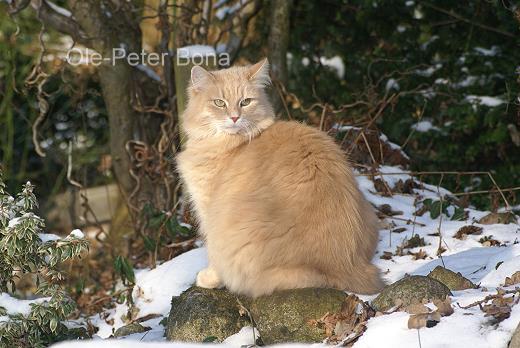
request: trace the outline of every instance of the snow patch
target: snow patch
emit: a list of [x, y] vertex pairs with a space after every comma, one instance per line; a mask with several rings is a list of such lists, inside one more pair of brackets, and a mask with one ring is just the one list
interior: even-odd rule
[[415, 131], [423, 133], [431, 131], [440, 131], [440, 128], [437, 127], [432, 124], [431, 120], [423, 119], [425, 120], [420, 121], [416, 123], [411, 126], [411, 129], [415, 130]]
[[44, 302], [50, 300], [50, 298], [42, 298], [31, 300], [21, 300], [13, 297], [6, 293], [0, 293], [0, 307], [6, 308], [7, 313], [11, 315], [20, 314], [26, 316], [30, 315], [31, 309], [31, 304], [39, 304]]
[[214, 48], [212, 46], [202, 45], [193, 45], [189, 46], [185, 46], [177, 49], [177, 54], [179, 58], [188, 58], [212, 56], [216, 56], [216, 52]]
[[320, 57], [320, 63], [323, 65], [335, 70], [337, 76], [341, 79], [343, 79], [345, 74], [345, 66], [343, 61], [341, 57], [337, 56], [335, 56], [331, 58], [324, 57]]
[[487, 106], [492, 107], [496, 107], [506, 103], [504, 100], [497, 97], [486, 96], [468, 95], [465, 98], [465, 100], [473, 104], [478, 104]]

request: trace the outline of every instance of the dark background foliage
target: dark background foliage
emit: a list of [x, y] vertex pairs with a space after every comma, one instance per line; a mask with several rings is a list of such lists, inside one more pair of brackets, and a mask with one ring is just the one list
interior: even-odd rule
[[[331, 116], [331, 122], [356, 124], [362, 122], [369, 104], [393, 94], [399, 95], [376, 120], [376, 126], [410, 155], [412, 169], [422, 171], [491, 171], [501, 187], [516, 187], [520, 181], [520, 146], [514, 142], [515, 130], [520, 129], [518, 72], [520, 33], [513, 13], [515, 6], [509, 1], [318, 1], [300, 0], [294, 1], [290, 14], [287, 91], [294, 93], [302, 104], [307, 105], [317, 102], [338, 106], [362, 100], [368, 103]], [[69, 142], [74, 141], [74, 168], [86, 187], [111, 181], [110, 173], [98, 171], [100, 160], [108, 151], [108, 120], [97, 77], [88, 69], [60, 69], [60, 63], [46, 55], [49, 72], [60, 71], [46, 82], [44, 89], [48, 96], [49, 111], [39, 128], [38, 138], [46, 149], [47, 157], [41, 158], [34, 151], [31, 128], [38, 114], [36, 86], [29, 86], [24, 82], [39, 57], [39, 23], [34, 13], [22, 12], [14, 21], [3, 11], [0, 20], [0, 139], [0, 155], [8, 186], [15, 190], [27, 179], [35, 182], [43, 201], [69, 186], [65, 178]], [[258, 59], [267, 46], [270, 19], [267, 10], [261, 10], [256, 21], [247, 28], [251, 37], [237, 55], [253, 61]], [[471, 185], [472, 189], [491, 189], [492, 184], [485, 175], [446, 178], [444, 184], [455, 190]], [[504, 101], [500, 105], [492, 106], [471, 102], [471, 96], [490, 96]], [[59, 34], [48, 29], [42, 36], [49, 46], [59, 41]], [[413, 129], [414, 124], [426, 120], [433, 124], [429, 131], [421, 132]], [[292, 116], [314, 124], [312, 117], [295, 109]], [[341, 75], [326, 62], [331, 59], [344, 67]], [[474, 197], [474, 203], [489, 207], [490, 201], [485, 197]], [[438, 177], [428, 177], [433, 182]]]

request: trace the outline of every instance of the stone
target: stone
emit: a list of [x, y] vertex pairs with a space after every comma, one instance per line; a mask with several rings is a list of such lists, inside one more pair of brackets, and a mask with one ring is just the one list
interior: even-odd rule
[[513, 335], [510, 342], [509, 343], [508, 348], [520, 348], [520, 323], [519, 323], [516, 329], [513, 333]]
[[377, 311], [385, 311], [397, 305], [407, 306], [416, 303], [420, 303], [424, 300], [430, 301], [435, 299], [444, 300], [446, 296], [451, 295], [450, 289], [445, 285], [437, 280], [429, 277], [416, 275], [406, 277], [390, 285], [386, 286], [376, 298], [372, 301], [371, 306]]
[[478, 222], [478, 223], [486, 225], [493, 224], [502, 224], [517, 223], [517, 218], [514, 213], [510, 212], [504, 212], [500, 213], [491, 213], [481, 218]]
[[114, 336], [115, 337], [122, 337], [137, 333], [142, 333], [147, 331], [151, 329], [150, 327], [146, 327], [138, 323], [132, 323], [121, 327], [115, 331]]
[[440, 266], [438, 266], [428, 274], [428, 277], [435, 279], [447, 286], [450, 290], [454, 291], [470, 289], [474, 289], [478, 287], [469, 280], [461, 275], [461, 273], [456, 273], [450, 270]]
[[319, 288], [305, 288], [280, 291], [266, 296], [262, 296], [252, 301], [250, 311], [259, 331], [262, 340], [264, 344], [272, 344], [286, 342], [303, 342], [307, 343], [322, 342], [326, 337], [325, 330], [312, 324], [312, 320], [318, 320], [328, 313], [332, 314], [340, 311], [347, 294], [340, 290]]
[[251, 325], [246, 311], [243, 310], [240, 303], [247, 303], [247, 300], [232, 294], [226, 290], [222, 289], [208, 289], [197, 287], [191, 287], [179, 296], [172, 297], [172, 307], [167, 321], [166, 330], [166, 336], [168, 340], [191, 342], [222, 342], [228, 337], [238, 332], [242, 327]]

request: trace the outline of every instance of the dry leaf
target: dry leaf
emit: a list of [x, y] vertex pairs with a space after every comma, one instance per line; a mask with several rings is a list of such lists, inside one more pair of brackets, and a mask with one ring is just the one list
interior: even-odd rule
[[431, 313], [416, 314], [410, 315], [408, 322], [408, 328], [411, 329], [420, 329], [426, 327], [432, 327], [436, 325], [440, 320], [441, 315], [437, 312], [433, 312]]
[[422, 249], [421, 248], [418, 252], [414, 253], [410, 253], [413, 257], [414, 260], [417, 260], [426, 259], [427, 255], [428, 256], [426, 252]]
[[454, 311], [451, 305], [451, 301], [449, 297], [448, 297], [443, 301], [437, 299], [432, 301], [437, 308], [437, 310], [441, 316], [448, 316], [454, 313]]
[[390, 205], [388, 204], [382, 204], [377, 207], [377, 210], [383, 214], [383, 215], [388, 216], [402, 215], [405, 214], [401, 211], [394, 211]]
[[352, 346], [363, 333], [366, 329], [366, 325], [367, 320], [376, 314], [371, 307], [354, 295], [348, 295], [345, 299], [339, 312], [337, 313], [327, 313], [319, 319], [307, 321], [310, 325], [319, 327], [324, 329], [329, 343], [342, 343], [342, 346]]
[[462, 227], [457, 231], [453, 237], [457, 239], [465, 239], [467, 235], [478, 235], [482, 234], [483, 228], [481, 227], [471, 225], [467, 225]]
[[381, 259], [390, 260], [392, 259], [393, 253], [388, 251], [384, 251], [383, 253], [384, 254], [380, 256]]
[[520, 283], [520, 271], [516, 271], [511, 277], [506, 277], [504, 285], [507, 286], [509, 286]]
[[407, 313], [412, 314], [422, 314], [429, 313], [430, 311], [430, 309], [423, 304], [413, 304], [409, 305], [404, 308]]
[[480, 239], [479, 242], [484, 246], [490, 247], [491, 246], [500, 246], [501, 243], [497, 240], [492, 238], [494, 237], [490, 235], [491, 236], [486, 236]]

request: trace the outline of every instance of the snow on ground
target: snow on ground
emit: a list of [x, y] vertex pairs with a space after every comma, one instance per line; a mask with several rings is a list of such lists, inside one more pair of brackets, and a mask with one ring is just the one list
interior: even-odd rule
[[[0, 293], [0, 307], [4, 308], [7, 312], [9, 314], [13, 315], [17, 314], [21, 314], [26, 316], [30, 314], [31, 308], [30, 304], [37, 304], [42, 303], [51, 299], [47, 297], [46, 298], [42, 298], [31, 300], [21, 300], [11, 296], [6, 293]], [[0, 321], [2, 321], [3, 316], [0, 316]]]
[[[135, 306], [140, 309], [138, 316], [143, 317], [150, 314], [158, 314], [162, 316], [167, 316], [170, 309], [171, 297], [179, 295], [193, 284], [196, 278], [196, 273], [207, 266], [206, 248], [198, 248], [187, 252], [173, 259], [158, 266], [152, 270], [149, 269], [137, 270], [135, 274], [136, 280], [136, 284], [133, 291], [133, 297], [135, 301]], [[100, 327], [97, 335], [101, 338], [107, 338], [118, 328], [124, 325], [122, 317], [129, 310], [125, 304], [118, 304], [116, 308], [110, 311], [109, 317], [105, 320], [98, 316], [91, 318], [94, 325]], [[145, 322], [143, 325], [152, 327], [152, 331], [157, 331], [138, 335], [140, 340], [144, 335], [146, 340], [155, 339], [157, 333], [161, 341], [164, 334], [164, 328], [159, 324], [160, 319], [155, 318]], [[111, 319], [114, 319], [114, 324], [107, 324]]]
[[[373, 261], [381, 270], [387, 282], [391, 283], [400, 279], [407, 274], [425, 275], [442, 262], [450, 269], [460, 273], [482, 288], [453, 292], [452, 301], [455, 312], [450, 316], [444, 317], [436, 327], [420, 330], [422, 347], [437, 347], [506, 348], [513, 331], [520, 321], [520, 305], [515, 305], [509, 318], [497, 324], [476, 306], [466, 309], [460, 308], [496, 292], [497, 287], [512, 289], [504, 286], [505, 278], [520, 270], [520, 226], [516, 224], [503, 224], [481, 225], [477, 221], [488, 213], [469, 208], [467, 221], [452, 221], [448, 216], [432, 219], [428, 212], [419, 217], [412, 214], [418, 209], [414, 205], [415, 195], [405, 194], [394, 194], [390, 196], [381, 196], [376, 190], [373, 183], [367, 176], [358, 175], [358, 184], [366, 197], [375, 207], [386, 203], [395, 211], [401, 211], [400, 215], [387, 218], [380, 232], [380, 241]], [[103, 320], [100, 315], [89, 318], [100, 329], [94, 340], [80, 343], [72, 342], [54, 345], [59, 348], [100, 348], [117, 346], [122, 348], [201, 347], [208, 346], [179, 343], [156, 343], [163, 340], [164, 330], [159, 321], [168, 315], [171, 297], [179, 294], [190, 286], [195, 280], [197, 272], [207, 265], [206, 251], [203, 247], [185, 253], [154, 268], [136, 271], [136, 286], [133, 292], [135, 303], [140, 310], [138, 317], [157, 313], [159, 317], [146, 321], [142, 325], [153, 327], [151, 331], [128, 336], [117, 341], [103, 340], [111, 335], [113, 331], [124, 324], [121, 317], [129, 309], [122, 303], [108, 313], [108, 317]], [[381, 347], [418, 347], [418, 330], [410, 330], [407, 326], [409, 316], [405, 311], [371, 318], [367, 324], [367, 330], [353, 347], [358, 348]], [[413, 255], [394, 256], [390, 259], [381, 259], [384, 252], [392, 252], [414, 233], [425, 239], [426, 245], [408, 250], [413, 253], [423, 250], [427, 255], [425, 259], [414, 260]], [[398, 167], [380, 166], [381, 176], [391, 188], [399, 181], [411, 178], [409, 173]], [[246, 328], [231, 337], [220, 347], [237, 347], [253, 343], [253, 328]], [[421, 199], [438, 198], [439, 194], [446, 196], [450, 193], [442, 188], [425, 184], [423, 188], [414, 189]], [[469, 235], [464, 239], [453, 238], [458, 229], [469, 224], [483, 228], [481, 235]], [[485, 246], [478, 241], [484, 236], [491, 236], [502, 246]], [[439, 230], [442, 237], [442, 245], [446, 250], [441, 261], [436, 255], [439, 243]], [[370, 301], [375, 296], [359, 296], [364, 300]], [[324, 347], [324, 343], [305, 346]], [[292, 347], [303, 347], [306, 345], [289, 345]], [[146, 344], [141, 342], [156, 342]]]

